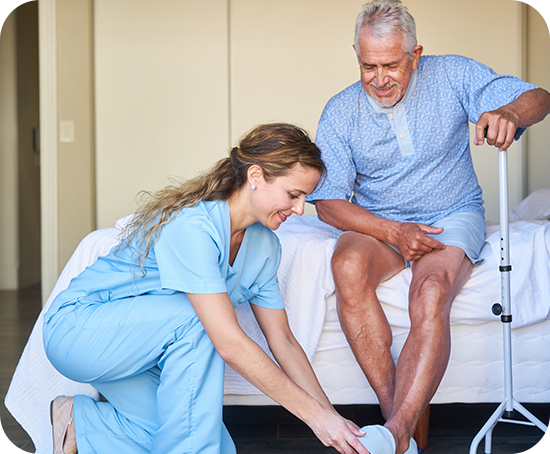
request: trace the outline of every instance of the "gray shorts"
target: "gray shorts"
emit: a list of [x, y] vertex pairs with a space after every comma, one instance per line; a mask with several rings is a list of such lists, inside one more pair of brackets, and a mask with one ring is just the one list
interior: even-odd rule
[[[436, 235], [428, 234], [432, 237], [446, 245], [456, 246], [461, 248], [472, 262], [474, 266], [482, 263], [483, 260], [478, 258], [485, 241], [486, 227], [484, 216], [478, 213], [472, 212], [460, 212], [448, 216], [437, 221], [430, 226], [435, 227], [441, 227], [445, 230], [441, 233]], [[406, 267], [410, 267], [413, 262], [406, 260]], [[390, 245], [392, 247], [397, 250], [396, 246]]]

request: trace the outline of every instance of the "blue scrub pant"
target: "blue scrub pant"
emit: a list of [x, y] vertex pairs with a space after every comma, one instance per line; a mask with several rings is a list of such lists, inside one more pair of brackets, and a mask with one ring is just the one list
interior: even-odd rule
[[74, 414], [78, 453], [121, 454], [145, 453], [166, 454], [200, 453], [205, 454], [231, 454], [236, 452], [234, 444], [222, 421], [224, 365], [189, 302], [183, 294], [169, 295], [145, 295], [106, 303], [80, 302], [63, 307], [44, 323], [44, 344], [48, 358], [58, 371], [72, 380], [90, 384], [106, 398], [107, 402], [98, 402], [83, 395], [75, 396]]

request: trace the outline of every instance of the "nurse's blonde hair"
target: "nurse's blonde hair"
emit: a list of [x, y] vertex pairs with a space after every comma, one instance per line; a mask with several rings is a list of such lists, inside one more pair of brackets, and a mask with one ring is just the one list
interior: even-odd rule
[[186, 207], [191, 207], [203, 201], [227, 200], [247, 183], [247, 173], [250, 166], [255, 165], [261, 166], [266, 181], [285, 175], [297, 164], [317, 170], [322, 178], [326, 175], [326, 168], [319, 149], [311, 139], [305, 130], [295, 125], [284, 123], [273, 123], [258, 125], [242, 137], [237, 146], [231, 149], [230, 156], [219, 161], [206, 173], [177, 185], [170, 185], [155, 193], [144, 191], [140, 192], [140, 205], [132, 221], [126, 228], [123, 234], [126, 238], [125, 246], [135, 241], [136, 250], [139, 254], [138, 261], [141, 272], [146, 274], [142, 264], [163, 227], [173, 219], [178, 211]]

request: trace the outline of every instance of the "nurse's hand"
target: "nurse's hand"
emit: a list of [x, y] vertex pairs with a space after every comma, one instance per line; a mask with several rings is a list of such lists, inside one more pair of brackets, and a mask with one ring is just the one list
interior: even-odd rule
[[368, 450], [360, 443], [357, 437], [361, 437], [365, 435], [356, 424], [344, 418], [333, 410], [323, 407], [323, 411], [316, 414], [313, 421], [306, 421], [315, 434], [325, 446], [334, 448], [339, 452], [343, 454], [369, 454]]
[[[278, 310], [261, 308], [255, 310], [261, 326], [265, 329], [266, 337], [271, 340], [270, 347], [274, 345], [274, 356], [281, 358], [281, 367], [277, 366], [267, 355], [262, 348], [248, 337], [239, 326], [235, 311], [227, 293], [211, 294], [187, 294], [187, 295], [205, 330], [221, 358], [238, 373], [263, 392], [305, 422], [310, 427], [325, 446], [332, 446], [341, 453], [350, 454], [369, 454], [356, 437], [363, 435], [356, 425], [341, 417], [332, 407], [317, 381], [305, 354], [291, 333], [290, 328], [281, 330], [281, 325], [287, 326], [285, 310]], [[271, 315], [279, 329], [272, 330], [267, 320]], [[296, 342], [296, 347], [282, 348], [281, 344]], [[274, 339], [279, 331], [282, 337], [278, 341]], [[283, 358], [285, 351], [291, 358]], [[290, 376], [283, 371], [282, 367], [287, 370]]]

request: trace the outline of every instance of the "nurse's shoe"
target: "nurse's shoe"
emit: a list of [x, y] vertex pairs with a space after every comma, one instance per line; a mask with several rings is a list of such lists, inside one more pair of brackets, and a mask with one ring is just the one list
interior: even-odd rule
[[50, 405], [50, 414], [53, 436], [53, 454], [76, 454], [77, 450], [73, 414], [73, 405], [74, 397], [59, 396], [52, 401]]
[[378, 425], [372, 425], [370, 426], [365, 426], [359, 430], [366, 433], [363, 437], [358, 437], [358, 439], [369, 452], [371, 454], [395, 454], [396, 448], [394, 437], [390, 431], [385, 427]]

